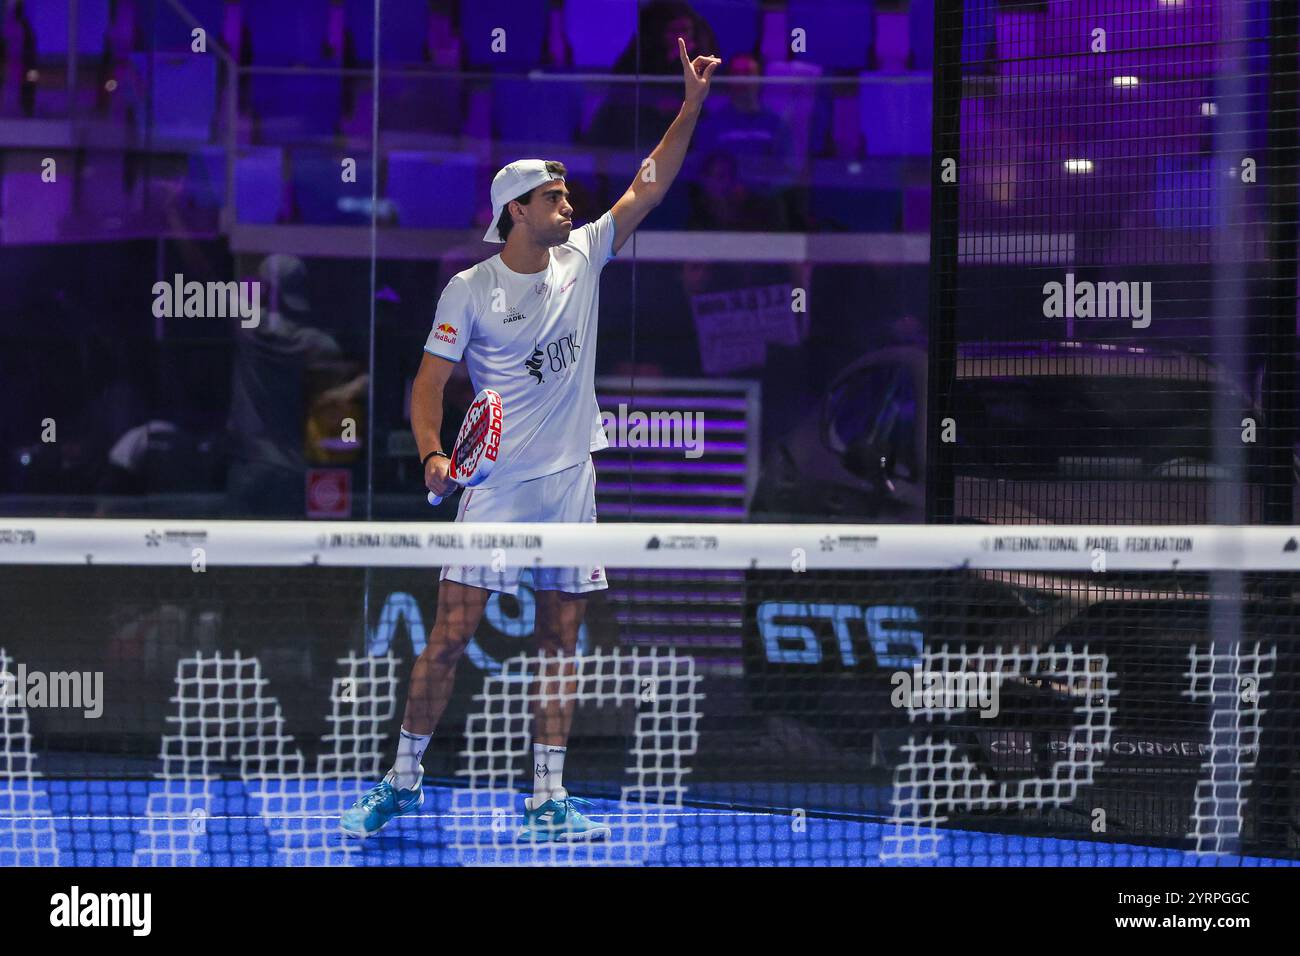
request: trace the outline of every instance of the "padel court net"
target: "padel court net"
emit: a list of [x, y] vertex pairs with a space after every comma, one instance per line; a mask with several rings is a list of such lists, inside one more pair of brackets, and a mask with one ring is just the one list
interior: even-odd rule
[[[1300, 547], [1294, 529], [1195, 526], [497, 525], [6, 520], [0, 530], [0, 865], [460, 865], [465, 864], [1282, 865], [1296, 860]], [[408, 673], [436, 615], [437, 570], [444, 562], [560, 566], [601, 559], [611, 586], [591, 600], [574, 661], [576, 710], [564, 782], [612, 832], [604, 843], [520, 845], [515, 838], [530, 777], [535, 605], [527, 570], [518, 596], [494, 596], [458, 670], [455, 697], [424, 759], [426, 804], [362, 844], [341, 836], [337, 817], [391, 765]]]

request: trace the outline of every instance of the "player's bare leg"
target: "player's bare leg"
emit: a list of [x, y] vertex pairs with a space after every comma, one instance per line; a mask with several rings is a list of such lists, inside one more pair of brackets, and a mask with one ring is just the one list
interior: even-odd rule
[[575, 654], [587, 603], [585, 596], [550, 590], [536, 592], [536, 633], [540, 655], [537, 679], [534, 686], [533, 798], [526, 802], [525, 823], [519, 836], [534, 840], [582, 840], [605, 839], [611, 834], [609, 828], [586, 819], [573, 805], [582, 802], [569, 797], [563, 786], [563, 771], [577, 688]]
[[571, 725], [576, 691], [575, 666], [572, 659], [576, 652], [579, 630], [584, 619], [587, 603], [585, 596], [550, 590], [536, 591], [536, 619], [535, 632], [541, 657], [534, 702], [535, 739], [537, 743], [557, 747], [566, 746]]
[[440, 584], [436, 618], [425, 649], [413, 665], [402, 726], [403, 730], [412, 735], [427, 736], [433, 733], [450, 700], [457, 665], [469, 641], [476, 631], [491, 591], [444, 579]]
[[456, 667], [466, 646], [476, 630], [491, 592], [444, 579], [440, 584], [437, 616], [425, 648], [413, 666], [395, 764], [383, 780], [364, 795], [342, 816], [341, 827], [349, 835], [365, 837], [377, 832], [397, 817], [418, 810], [423, 803], [421, 758], [450, 699]]

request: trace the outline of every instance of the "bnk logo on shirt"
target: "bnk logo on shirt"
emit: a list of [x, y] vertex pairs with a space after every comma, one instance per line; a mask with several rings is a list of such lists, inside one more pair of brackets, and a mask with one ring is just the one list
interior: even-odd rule
[[455, 344], [458, 333], [457, 329], [449, 324], [445, 323], [438, 324], [434, 331], [434, 337], [439, 340], [451, 344]]
[[578, 354], [582, 347], [575, 342], [577, 332], [574, 330], [546, 344], [544, 348], [540, 344], [536, 345], [534, 351], [524, 363], [526, 369], [539, 385], [544, 382], [543, 367], [548, 367], [553, 373], [561, 373], [576, 363]]

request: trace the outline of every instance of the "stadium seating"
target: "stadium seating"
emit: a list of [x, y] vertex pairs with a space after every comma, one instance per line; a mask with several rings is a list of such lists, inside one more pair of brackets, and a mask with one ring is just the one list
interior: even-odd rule
[[315, 0], [275, 0], [274, 4], [260, 0], [245, 0], [241, 8], [254, 66], [318, 66], [336, 62], [341, 51], [329, 49], [329, 38], [327, 6]]
[[692, 7], [711, 27], [718, 40], [721, 51], [717, 54], [725, 60], [740, 54], [753, 54], [758, 44], [760, 19], [760, 5], [758, 0], [693, 0]]
[[807, 60], [822, 66], [827, 72], [857, 72], [869, 68], [871, 52], [874, 45], [874, 4], [868, 0], [790, 0], [787, 9], [787, 30], [803, 29], [807, 38], [807, 53], [792, 55], [792, 59]]
[[237, 221], [241, 223], [258, 224], [268, 224], [277, 222], [283, 207], [283, 150], [273, 147], [256, 147], [242, 151], [235, 163], [235, 200]]
[[182, 190], [195, 207], [203, 209], [218, 209], [224, 205], [226, 192], [225, 174], [226, 170], [226, 150], [220, 146], [207, 146], [189, 151], [188, 168]]
[[[637, 0], [567, 0], [556, 8], [508, 0], [458, 0], [455, 8], [425, 0], [386, 0], [378, 53], [384, 66], [457, 65], [507, 74], [490, 83], [446, 77], [385, 76], [380, 90], [378, 128], [390, 140], [378, 161], [401, 224], [462, 229], [474, 223], [487, 162], [482, 156], [452, 163], [444, 152], [456, 140], [500, 143], [505, 153], [571, 156], [560, 147], [579, 141], [597, 108], [608, 100], [610, 84], [539, 82], [521, 75], [543, 64], [548, 31], [562, 21], [576, 70], [608, 70], [635, 33]], [[375, 100], [369, 77], [328, 75], [349, 50], [348, 66], [370, 66], [374, 57], [374, 0], [180, 0], [215, 41], [245, 38], [248, 73], [239, 78], [241, 156], [235, 161], [239, 222], [281, 222], [296, 210], [301, 221], [324, 224], [357, 221], [357, 207], [340, 209], [335, 151], [340, 133], [349, 144], [369, 141]], [[766, 5], [760, 0], [700, 0], [692, 6], [716, 33], [724, 59], [762, 47], [766, 77], [842, 77], [843, 86], [772, 84], [761, 88], [762, 108], [788, 125], [794, 164], [802, 166], [812, 157], [922, 157], [929, 151], [930, 88], [909, 83], [881, 86], [873, 63], [897, 76], [902, 66], [929, 52], [934, 4], [923, 0], [877, 13], [872, 0], [798, 0]], [[220, 56], [192, 57], [190, 25], [166, 0], [81, 0], [77, 43], [86, 60], [77, 89], [80, 110], [100, 122], [132, 119], [134, 140], [173, 156], [190, 205], [210, 210], [227, 202], [221, 140], [224, 65]], [[67, 0], [27, 4], [44, 64], [67, 52]], [[131, 63], [115, 67], [119, 85], [105, 113], [103, 92], [92, 89], [94, 55], [104, 50], [106, 37]], [[463, 206], [427, 200], [419, 191], [430, 175], [460, 183], [470, 198]], [[37, 116], [63, 116], [61, 75], [44, 67]], [[683, 228], [691, 215], [685, 188], [659, 210], [649, 228]], [[998, 14], [996, 37], [1005, 46], [1033, 14]], [[971, 28], [977, 41], [997, 6], [975, 2]], [[789, 31], [806, 30], [807, 54], [789, 52]], [[492, 30], [505, 29], [506, 52], [491, 52]], [[455, 42], [444, 42], [441, 19], [454, 23]], [[1189, 135], [1200, 135], [1205, 124], [1184, 118]], [[267, 68], [306, 68], [322, 72], [258, 72]], [[150, 176], [166, 181], [165, 162], [155, 166]], [[276, 165], [284, 154], [293, 160], [282, 170]], [[274, 167], [268, 184], [256, 178]], [[819, 188], [799, 175], [801, 187]]]
[[332, 137], [337, 131], [342, 105], [342, 80], [336, 75], [253, 74], [250, 84], [252, 108], [256, 116], [259, 142], [270, 144], [288, 144], [308, 140]]
[[142, 53], [133, 54], [132, 60], [138, 72], [148, 78], [149, 100], [148, 109], [137, 111], [136, 120], [140, 136], [160, 141], [209, 140], [217, 101], [217, 59], [212, 56], [197, 56], [187, 53], [159, 53], [152, 54]]
[[[548, 6], [540, 3], [519, 3], [515, 0], [460, 0], [460, 22], [470, 68], [522, 72], [538, 67], [541, 63], [543, 46], [547, 30]], [[494, 38], [500, 36], [506, 48], [500, 52], [493, 52]], [[505, 32], [497, 35], [497, 29]]]
[[935, 0], [911, 0], [908, 12], [912, 69], [929, 71], [934, 66]]
[[[429, 29], [429, 5], [427, 0], [384, 0], [380, 36], [380, 63], [385, 66], [418, 64], [425, 61]], [[345, 26], [352, 39], [352, 47], [356, 63], [370, 66], [374, 61], [374, 0], [346, 0], [344, 7]]]
[[[5, 158], [3, 179], [0, 183], [0, 206], [5, 212], [0, 218], [0, 236], [6, 244], [53, 242], [62, 238], [62, 224], [73, 209], [75, 176], [63, 175], [53, 182], [42, 182], [41, 156], [34, 153], [15, 151]], [[70, 169], [73, 162], [71, 154], [57, 153], [53, 155], [61, 169]]]
[[129, 213], [129, 200], [124, 172], [127, 161], [127, 155], [121, 152], [87, 151], [76, 165], [78, 180], [74, 210], [77, 233], [102, 228], [112, 231], [120, 226]]
[[[139, 4], [138, 14], [140, 18], [143, 35], [142, 42], [147, 47], [159, 52], [174, 52], [187, 51], [191, 49], [193, 27], [179, 16], [167, 2], [145, 2]], [[225, 0], [182, 0], [183, 5], [206, 31], [209, 42], [220, 39], [224, 23]]]
[[473, 156], [420, 151], [390, 150], [387, 155], [386, 197], [395, 205], [398, 224], [405, 228], [450, 229], [467, 228], [473, 225], [479, 199], [479, 161]]
[[580, 91], [571, 84], [556, 82], [535, 82], [524, 78], [503, 79], [494, 82], [492, 92], [492, 130], [494, 139], [518, 142], [551, 142], [569, 144], [575, 139], [580, 119]]
[[343, 182], [341, 174], [342, 156], [333, 151], [298, 149], [292, 152], [290, 174], [297, 222], [318, 225], [357, 225], [370, 223], [369, 205], [373, 186], [373, 162], [369, 156], [352, 156], [357, 163], [355, 182]]
[[868, 156], [924, 156], [929, 154], [931, 146], [931, 124], [933, 87], [928, 73], [909, 74], [902, 82], [890, 82], [870, 73], [862, 73], [859, 88], [859, 101], [861, 128]]
[[880, 13], [876, 17], [875, 58], [877, 70], [892, 73], [901, 72], [907, 69], [910, 56], [909, 24], [906, 15], [897, 13]]
[[565, 29], [573, 51], [574, 65], [577, 69], [606, 70], [611, 68], [632, 37], [636, 27], [636, 0], [566, 0], [564, 7]]
[[[25, 9], [35, 37], [38, 54], [41, 58], [66, 56], [69, 51], [69, 0], [40, 0], [26, 4]], [[99, 56], [103, 53], [104, 40], [109, 24], [110, 0], [79, 0], [77, 24], [77, 52], [84, 56]]]

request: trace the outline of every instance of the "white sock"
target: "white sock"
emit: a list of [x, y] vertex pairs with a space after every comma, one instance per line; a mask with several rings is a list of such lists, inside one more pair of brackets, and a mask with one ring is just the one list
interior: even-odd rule
[[414, 735], [403, 728], [400, 732], [397, 754], [392, 770], [398, 789], [413, 789], [419, 784], [421, 777], [420, 761], [433, 735]]
[[534, 789], [533, 803], [535, 807], [552, 798], [553, 794], [562, 789], [562, 779], [565, 756], [568, 748], [534, 743], [533, 747]]

